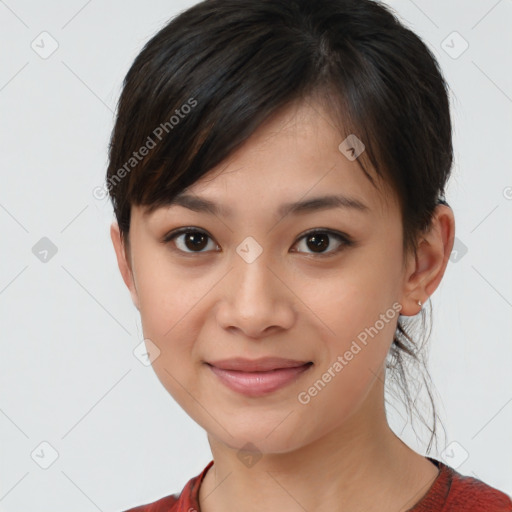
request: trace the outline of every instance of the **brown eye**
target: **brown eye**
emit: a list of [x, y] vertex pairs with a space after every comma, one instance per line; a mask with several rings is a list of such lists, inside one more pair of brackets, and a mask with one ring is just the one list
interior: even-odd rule
[[310, 249], [316, 252], [322, 252], [328, 248], [330, 243], [328, 235], [324, 233], [322, 234], [316, 234], [308, 235], [306, 239], [306, 243]]
[[[292, 249], [292, 252], [304, 252], [310, 255], [321, 257], [331, 256], [339, 252], [346, 247], [354, 245], [354, 242], [346, 235], [329, 230], [323, 229], [319, 229], [309, 232], [300, 237], [296, 245], [302, 244], [301, 250]], [[185, 254], [206, 253], [218, 248], [209, 234], [203, 231], [194, 228], [186, 227], [171, 232], [166, 235], [162, 242], [167, 243], [172, 242], [177, 251]], [[212, 244], [209, 250], [205, 250], [208, 246], [210, 240]]]
[[198, 250], [202, 250], [207, 244], [207, 237], [204, 233], [194, 232], [186, 233], [183, 241], [185, 246], [189, 249], [193, 251]]
[[[302, 242], [302, 247], [310, 251], [309, 254], [321, 256], [329, 256], [337, 253], [345, 247], [354, 244], [348, 237], [329, 230], [316, 230], [305, 234], [299, 240], [299, 246]], [[335, 243], [332, 242], [331, 238], [335, 238]], [[301, 251], [293, 251], [296, 252], [303, 252]]]
[[163, 242], [166, 243], [172, 241], [178, 250], [186, 253], [203, 252], [209, 252], [203, 249], [208, 246], [208, 240], [211, 239], [209, 235], [203, 231], [189, 228], [183, 228], [181, 229], [170, 233], [164, 238]]

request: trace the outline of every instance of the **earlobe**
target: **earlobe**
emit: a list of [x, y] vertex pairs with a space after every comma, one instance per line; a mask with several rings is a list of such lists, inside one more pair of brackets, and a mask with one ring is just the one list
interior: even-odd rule
[[445, 272], [453, 246], [455, 233], [455, 222], [453, 212], [449, 206], [441, 204], [436, 207], [430, 228], [427, 232], [422, 234], [417, 248], [416, 255], [412, 255], [405, 277], [401, 315], [414, 316], [420, 311], [422, 307], [437, 288]]
[[118, 266], [122, 277], [125, 284], [129, 290], [135, 307], [139, 310], [139, 303], [137, 289], [136, 291], [134, 276], [129, 259], [127, 255], [125, 244], [122, 239], [118, 224], [114, 221], [111, 225], [110, 230], [111, 239], [113, 244], [116, 255]]

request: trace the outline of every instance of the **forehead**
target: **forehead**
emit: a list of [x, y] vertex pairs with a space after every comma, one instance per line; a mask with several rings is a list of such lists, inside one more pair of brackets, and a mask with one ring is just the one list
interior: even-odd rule
[[350, 160], [339, 147], [343, 140], [333, 122], [319, 105], [310, 103], [295, 103], [277, 113], [259, 127], [248, 140], [224, 161], [183, 192], [161, 210], [175, 209], [183, 206], [225, 217], [245, 216], [249, 218], [268, 214], [271, 221], [283, 216], [294, 209], [293, 203], [301, 202], [301, 206], [295, 205], [296, 211], [308, 211], [307, 203], [314, 203], [320, 197], [333, 206], [337, 205], [352, 215], [388, 215], [395, 205], [393, 190], [373, 172], [373, 177], [378, 187], [374, 186], [365, 174], [356, 160]]

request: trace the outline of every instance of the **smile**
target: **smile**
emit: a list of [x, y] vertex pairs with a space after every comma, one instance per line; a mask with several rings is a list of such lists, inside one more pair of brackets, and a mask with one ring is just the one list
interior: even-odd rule
[[314, 364], [311, 362], [302, 362], [286, 360], [268, 359], [256, 361], [238, 360], [229, 360], [216, 363], [206, 363], [211, 371], [219, 378], [222, 383], [230, 389], [245, 395], [253, 397], [265, 395], [273, 392], [295, 381]]

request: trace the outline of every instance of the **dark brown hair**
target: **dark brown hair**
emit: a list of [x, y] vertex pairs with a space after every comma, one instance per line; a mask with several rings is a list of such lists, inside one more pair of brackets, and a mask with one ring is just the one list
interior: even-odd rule
[[[434, 56], [420, 38], [402, 24], [388, 6], [370, 0], [207, 0], [193, 6], [175, 17], [148, 42], [133, 63], [124, 80], [111, 139], [106, 183], [123, 239], [128, 249], [131, 205], [139, 205], [150, 211], [167, 204], [177, 195], [222, 162], [268, 118], [293, 102], [315, 100], [323, 104], [340, 133], [340, 142], [350, 134], [356, 134], [366, 147], [357, 160], [363, 172], [374, 185], [371, 168], [396, 191], [402, 213], [404, 253], [415, 249], [419, 237], [430, 225], [435, 208], [443, 199], [453, 160], [451, 124], [447, 86]], [[409, 321], [400, 316], [387, 363], [407, 396], [406, 406], [410, 414], [411, 399], [405, 372], [408, 360], [423, 363], [428, 378], [428, 371], [421, 357], [423, 345], [416, 345], [408, 331]], [[428, 385], [434, 422], [428, 450], [436, 429], [436, 411]]]

